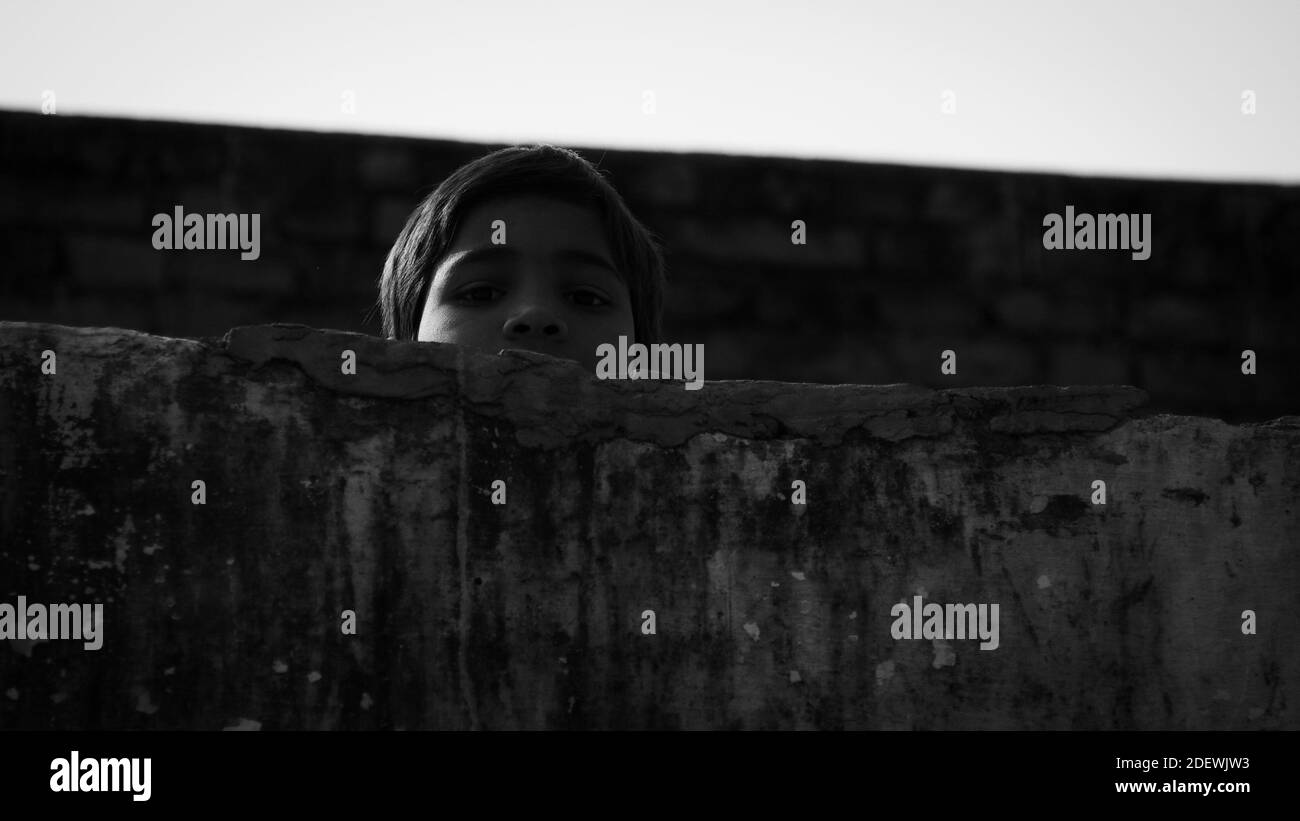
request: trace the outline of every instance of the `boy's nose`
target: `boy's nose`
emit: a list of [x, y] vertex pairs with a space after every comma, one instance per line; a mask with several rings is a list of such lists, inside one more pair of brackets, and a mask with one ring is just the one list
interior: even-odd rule
[[507, 321], [503, 330], [506, 338], [514, 340], [531, 339], [543, 339], [557, 342], [567, 340], [568, 332], [566, 323], [552, 311], [540, 306], [534, 305], [526, 308], [510, 317]]

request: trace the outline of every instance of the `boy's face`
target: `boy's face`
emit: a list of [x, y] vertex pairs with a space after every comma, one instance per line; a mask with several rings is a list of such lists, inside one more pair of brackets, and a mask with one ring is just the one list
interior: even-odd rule
[[[461, 220], [451, 246], [435, 266], [418, 333], [417, 340], [455, 343], [495, 353], [503, 349], [523, 349], [578, 361], [593, 372], [597, 366], [596, 348], [606, 342], [617, 344], [619, 335], [634, 337], [634, 323], [630, 295], [614, 267], [614, 257], [595, 211], [538, 194], [489, 200], [470, 209]], [[493, 244], [495, 220], [504, 221], [505, 243]]]

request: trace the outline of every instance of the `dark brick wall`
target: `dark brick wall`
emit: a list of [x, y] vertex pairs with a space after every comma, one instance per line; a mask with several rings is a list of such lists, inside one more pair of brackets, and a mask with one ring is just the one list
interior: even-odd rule
[[[1153, 410], [1218, 416], [1233, 421], [1268, 419], [1300, 410], [1300, 387], [1291, 375], [1300, 347], [1294, 322], [1300, 259], [1300, 190], [1295, 187], [1103, 179], [817, 161], [575, 149], [605, 168], [632, 208], [665, 241], [670, 279], [665, 328], [670, 340], [705, 343], [707, 377], [932, 386], [1123, 383], [1148, 390]], [[452, 169], [496, 146], [424, 140], [0, 112], [0, 237], [8, 257], [0, 284], [0, 319], [116, 326], [187, 338], [222, 334], [230, 327], [279, 321], [378, 334], [375, 282], [388, 248], [413, 205]], [[152, 249], [150, 218], [180, 203], [188, 211], [262, 213], [261, 260], [245, 263], [232, 252], [160, 252]], [[1126, 252], [1044, 251], [1041, 218], [1068, 205], [1086, 213], [1150, 212], [1154, 238], [1150, 260], [1134, 262]], [[958, 375], [940, 375], [939, 352], [957, 350]], [[1259, 374], [1240, 374], [1240, 351], [1257, 351]], [[808, 245], [790, 245], [790, 222], [808, 223]]]

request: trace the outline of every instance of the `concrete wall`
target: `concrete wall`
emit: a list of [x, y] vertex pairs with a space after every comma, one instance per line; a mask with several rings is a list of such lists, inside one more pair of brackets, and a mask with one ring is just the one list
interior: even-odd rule
[[[0, 603], [104, 603], [101, 650], [70, 641], [0, 641], [0, 728], [536, 728], [1297, 729], [1295, 636], [1300, 625], [1300, 417], [1234, 426], [1210, 419], [1144, 414], [1144, 392], [1126, 387], [925, 388], [711, 381], [689, 393], [680, 383], [602, 382], [571, 364], [530, 354], [505, 357], [287, 325], [235, 328], [223, 341], [168, 338], [115, 329], [0, 322]], [[999, 604], [999, 647], [988, 651], [971, 639], [895, 640], [891, 607], [919, 595], [927, 602]], [[356, 352], [356, 375], [341, 373], [342, 351]], [[356, 635], [342, 632], [341, 611], [356, 611]], [[42, 373], [42, 351], [55, 351], [55, 374]], [[1093, 504], [1093, 481], [1105, 481], [1106, 504]], [[1255, 611], [1255, 634], [1243, 633], [1243, 610]], [[806, 482], [806, 504], [794, 504], [794, 481]], [[656, 633], [644, 634], [643, 611], [654, 610]], [[205, 482], [206, 504], [194, 504], [194, 480]], [[496, 479], [505, 481], [505, 504], [491, 499]]]
[[[664, 328], [670, 340], [706, 344], [715, 378], [866, 384], [908, 383], [928, 386], [1133, 384], [1148, 392], [1152, 410], [1214, 416], [1229, 421], [1264, 421], [1300, 409], [1300, 381], [1290, 378], [1300, 342], [1291, 307], [1300, 304], [1300, 187], [1113, 179], [577, 147], [605, 170], [632, 209], [665, 243], [670, 281]], [[376, 283], [387, 251], [414, 205], [452, 170], [496, 146], [428, 140], [0, 112], [0, 237], [8, 267], [0, 282], [0, 319], [124, 327], [170, 336], [220, 335], [233, 326], [283, 322], [379, 334]], [[223, 251], [174, 253], [153, 249], [151, 218], [180, 204], [189, 213], [260, 213], [262, 255], [255, 263]], [[1069, 205], [1087, 213], [1151, 213], [1152, 257], [1137, 262], [1124, 252], [1044, 251], [1042, 218]], [[955, 384], [938, 374], [938, 353], [956, 349], [962, 362]], [[1259, 354], [1258, 375], [1242, 379], [1239, 354], [1248, 347]], [[790, 244], [790, 224], [797, 218], [807, 222], [807, 245]]]

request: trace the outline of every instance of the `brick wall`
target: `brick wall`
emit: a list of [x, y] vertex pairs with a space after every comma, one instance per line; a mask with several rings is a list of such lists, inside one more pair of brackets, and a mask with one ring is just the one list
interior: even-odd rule
[[[1298, 729], [1300, 538], [1300, 416], [1247, 425], [1146, 413], [1142, 391], [1130, 388], [921, 388], [710, 382], [696, 392], [675, 383], [601, 382], [572, 362], [281, 326], [239, 328], [223, 341], [170, 339], [128, 331], [0, 322], [0, 603], [103, 603], [102, 647], [67, 641], [0, 641], [0, 729], [753, 728], [1183, 730]], [[923, 602], [1000, 606], [997, 648], [968, 639], [894, 638], [894, 604]], [[344, 350], [356, 353], [355, 375], [339, 367]], [[56, 373], [43, 373], [43, 350], [56, 353]], [[343, 611], [356, 615], [355, 633], [344, 633]]]
[[[667, 244], [670, 280], [665, 329], [672, 340], [705, 343], [710, 377], [928, 386], [1130, 384], [1148, 391], [1154, 410], [1212, 415], [1231, 421], [1271, 419], [1300, 407], [1300, 382], [1291, 377], [1300, 342], [1293, 316], [1300, 270], [1300, 190], [1294, 187], [1118, 180], [862, 164], [578, 149], [607, 169], [632, 208]], [[170, 336], [216, 336], [237, 325], [286, 322], [378, 334], [375, 282], [390, 243], [419, 197], [455, 168], [492, 147], [451, 142], [3, 112], [0, 116], [0, 236], [7, 258], [0, 284], [0, 319], [130, 328]], [[152, 249], [150, 217], [181, 203], [188, 211], [261, 212], [263, 255], [255, 264], [222, 252], [166, 253]], [[1122, 252], [1048, 252], [1042, 248], [1042, 217], [1068, 205], [1087, 212], [1150, 212], [1154, 236], [1151, 259], [1138, 263]], [[1249, 347], [1260, 356], [1257, 376], [1240, 374], [1240, 352]], [[939, 374], [939, 351], [958, 351], [958, 375]], [[789, 244], [792, 219], [808, 223], [808, 245]]]

